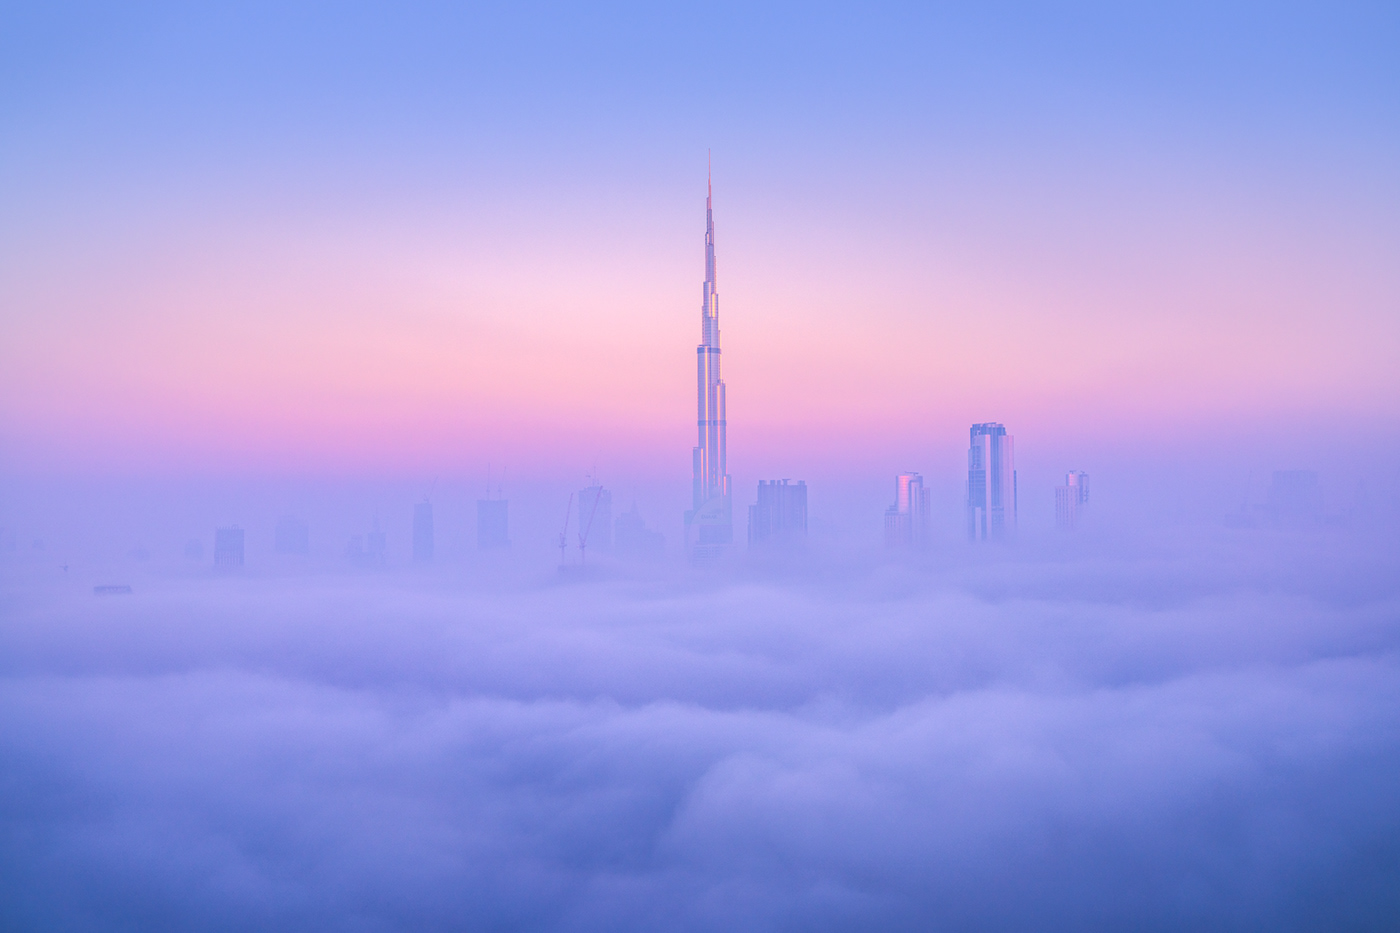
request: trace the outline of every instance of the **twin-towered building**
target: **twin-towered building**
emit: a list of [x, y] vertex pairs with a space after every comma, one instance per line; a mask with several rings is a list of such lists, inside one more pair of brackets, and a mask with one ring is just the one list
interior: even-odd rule
[[968, 462], [966, 513], [968, 538], [972, 541], [1003, 540], [1013, 534], [1017, 523], [1017, 479], [1014, 461], [1014, 439], [1001, 423], [990, 422], [971, 425]]

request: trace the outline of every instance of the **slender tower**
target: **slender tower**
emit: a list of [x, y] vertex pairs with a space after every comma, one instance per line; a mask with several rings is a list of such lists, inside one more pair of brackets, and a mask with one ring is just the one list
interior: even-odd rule
[[701, 341], [697, 348], [697, 416], [698, 444], [693, 450], [693, 508], [686, 513], [686, 545], [690, 557], [701, 560], [716, 557], [732, 543], [732, 505], [727, 464], [725, 385], [721, 377], [721, 356], [711, 183], [707, 173], [705, 260], [706, 276], [702, 288]]

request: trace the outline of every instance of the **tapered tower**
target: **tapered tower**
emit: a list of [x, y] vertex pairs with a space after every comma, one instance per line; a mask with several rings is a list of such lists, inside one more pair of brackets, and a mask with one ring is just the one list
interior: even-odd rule
[[701, 340], [697, 348], [697, 417], [698, 443], [693, 449], [693, 508], [686, 513], [686, 547], [692, 558], [705, 559], [716, 557], [733, 542], [730, 478], [727, 471], [726, 412], [725, 385], [721, 376], [721, 354], [712, 197], [712, 184], [707, 174], [705, 253], [705, 279], [702, 287]]

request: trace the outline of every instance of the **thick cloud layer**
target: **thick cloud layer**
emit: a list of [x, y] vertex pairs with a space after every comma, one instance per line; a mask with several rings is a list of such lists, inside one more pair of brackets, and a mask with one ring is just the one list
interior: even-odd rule
[[88, 581], [8, 566], [0, 635], [1, 925], [32, 930], [779, 930], [1386, 929], [1400, 912], [1400, 588], [1394, 544], [1331, 531], [1297, 535], [1214, 531], [1178, 539], [940, 554], [912, 562], [809, 561], [698, 574], [675, 568], [577, 575], [454, 572], [221, 577], [152, 571], [129, 597], [94, 598]]

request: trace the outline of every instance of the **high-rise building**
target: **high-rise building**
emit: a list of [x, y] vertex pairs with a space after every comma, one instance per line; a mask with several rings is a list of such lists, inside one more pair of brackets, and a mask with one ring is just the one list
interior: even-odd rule
[[805, 538], [807, 531], [807, 487], [805, 481], [792, 482], [786, 478], [781, 480], [758, 481], [757, 504], [748, 507], [748, 541], [749, 545], [788, 544], [799, 542]]
[[434, 533], [433, 512], [431, 503], [427, 500], [414, 506], [412, 547], [413, 551], [413, 560], [418, 563], [428, 563], [432, 561], [434, 556]]
[[275, 552], [281, 554], [292, 554], [305, 555], [309, 553], [309, 529], [306, 523], [292, 516], [283, 516], [278, 522], [275, 529]]
[[1081, 516], [1089, 503], [1089, 475], [1081, 471], [1071, 471], [1066, 474], [1065, 483], [1055, 489], [1056, 519], [1057, 527], [1068, 530], [1077, 527]]
[[217, 568], [235, 568], [244, 566], [244, 531], [238, 525], [216, 529], [214, 553], [214, 563]]
[[665, 537], [659, 532], [648, 529], [634, 502], [629, 511], [619, 515], [615, 522], [614, 550], [618, 557], [630, 559], [649, 559], [661, 556], [664, 552]]
[[924, 486], [921, 475], [914, 472], [905, 472], [895, 477], [896, 495], [894, 504], [887, 508], [885, 515], [885, 542], [888, 547], [921, 547], [927, 543], [929, 531], [929, 492]]
[[508, 529], [508, 499], [478, 499], [477, 504], [477, 540], [479, 549], [503, 548], [509, 546]]
[[984, 423], [971, 425], [967, 488], [967, 526], [969, 539], [973, 541], [1006, 539], [1014, 532], [1017, 522], [1017, 493], [1014, 460], [1014, 439], [1000, 423]]
[[580, 546], [581, 550], [603, 553], [611, 552], [612, 546], [612, 535], [611, 492], [596, 484], [579, 491], [577, 498], [577, 526]]
[[697, 348], [697, 414], [698, 444], [693, 449], [693, 507], [685, 515], [685, 540], [687, 552], [693, 559], [706, 560], [722, 554], [733, 542], [731, 483], [727, 470], [726, 413], [725, 385], [721, 377], [721, 353], [712, 203], [712, 189], [707, 178], [705, 253], [706, 277], [702, 286], [701, 341]]

